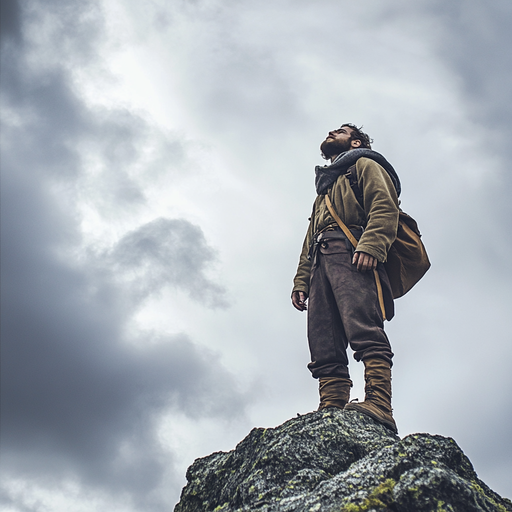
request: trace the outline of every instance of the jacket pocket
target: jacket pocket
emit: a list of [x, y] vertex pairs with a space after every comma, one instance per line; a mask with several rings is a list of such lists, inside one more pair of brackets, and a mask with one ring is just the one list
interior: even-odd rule
[[334, 254], [345, 253], [349, 252], [347, 245], [345, 240], [339, 239], [327, 239], [319, 244], [318, 249], [321, 253], [325, 255]]

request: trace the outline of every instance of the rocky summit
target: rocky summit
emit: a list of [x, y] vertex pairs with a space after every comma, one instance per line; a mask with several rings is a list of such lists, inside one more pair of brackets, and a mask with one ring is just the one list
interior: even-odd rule
[[331, 408], [321, 411], [299, 416], [274, 429], [255, 428], [233, 451], [214, 453], [207, 457], [196, 460], [187, 472], [187, 483], [174, 512], [235, 512], [258, 511], [273, 512], [314, 511], [358, 512], [369, 511], [418, 512], [498, 512], [512, 511], [512, 501], [501, 497], [479, 480], [469, 460], [453, 439], [431, 434], [413, 434], [401, 439], [373, 420], [357, 412]]

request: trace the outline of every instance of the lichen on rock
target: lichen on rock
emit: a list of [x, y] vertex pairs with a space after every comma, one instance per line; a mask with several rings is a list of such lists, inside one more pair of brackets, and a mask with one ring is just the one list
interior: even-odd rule
[[512, 502], [499, 496], [479, 480], [470, 462], [453, 439], [427, 434], [414, 434], [401, 439], [380, 424], [357, 412], [331, 408], [292, 419], [274, 429], [255, 428], [233, 451], [215, 453], [207, 457], [196, 460], [187, 472], [187, 483], [174, 512], [236, 512], [263, 511], [267, 512], [322, 511], [350, 512], [381, 511], [407, 512], [414, 511], [487, 512], [512, 511]]

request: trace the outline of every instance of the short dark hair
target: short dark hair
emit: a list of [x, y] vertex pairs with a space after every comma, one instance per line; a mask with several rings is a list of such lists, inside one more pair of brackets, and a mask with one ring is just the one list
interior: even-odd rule
[[359, 140], [361, 143], [361, 147], [364, 148], [371, 149], [371, 143], [373, 143], [373, 139], [370, 138], [369, 135], [362, 131], [363, 126], [359, 127], [359, 129], [356, 125], [349, 123], [344, 123], [341, 127], [349, 127], [351, 130], [351, 135], [350, 140]]

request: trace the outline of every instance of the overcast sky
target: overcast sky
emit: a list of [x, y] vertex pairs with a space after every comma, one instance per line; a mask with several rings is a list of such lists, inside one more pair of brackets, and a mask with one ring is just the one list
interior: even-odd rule
[[[328, 131], [347, 121], [362, 125], [402, 178], [402, 208], [418, 220], [433, 265], [429, 273], [408, 295], [396, 301], [396, 317], [386, 326], [394, 351], [394, 408], [400, 436], [421, 431], [453, 437], [472, 461], [479, 476], [498, 493], [512, 498], [512, 335], [511, 331], [512, 115], [512, 5], [509, 0], [426, 0], [350, 1], [137, 0], [2, 0], [1, 29], [2, 184], [1, 188], [2, 332], [2, 468], [1, 508], [7, 512], [171, 511], [184, 484], [186, 468], [198, 457], [233, 448], [254, 426], [272, 427], [318, 406], [317, 383], [309, 374], [305, 315], [294, 310], [288, 299], [314, 196], [314, 166], [322, 163], [318, 147]], [[363, 398], [362, 365], [352, 361], [353, 397]]]

